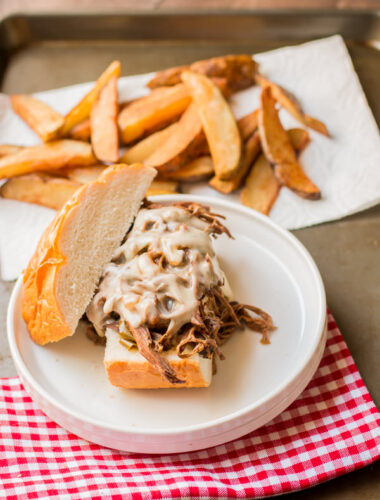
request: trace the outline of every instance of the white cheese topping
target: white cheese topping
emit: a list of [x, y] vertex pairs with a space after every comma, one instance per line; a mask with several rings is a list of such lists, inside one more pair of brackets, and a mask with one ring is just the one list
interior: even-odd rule
[[112, 262], [105, 267], [98, 290], [87, 309], [87, 316], [100, 334], [104, 334], [104, 324], [109, 314], [113, 312], [119, 314], [121, 320], [135, 328], [142, 325], [165, 328], [168, 332], [175, 333], [195, 315], [199, 305], [199, 299], [212, 287], [226, 283], [225, 276], [218, 264], [208, 230], [209, 224], [190, 214], [186, 209], [173, 206], [151, 209], [141, 209], [136, 218], [133, 228], [115, 254]]

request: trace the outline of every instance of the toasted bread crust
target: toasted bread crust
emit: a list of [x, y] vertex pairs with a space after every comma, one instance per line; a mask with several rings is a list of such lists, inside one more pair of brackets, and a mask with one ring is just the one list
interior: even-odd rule
[[183, 358], [185, 359], [171, 360], [170, 364], [173, 368], [180, 379], [185, 380], [185, 384], [172, 384], [159, 373], [148, 361], [132, 360], [128, 361], [124, 360], [116, 361], [105, 361], [105, 365], [108, 378], [111, 384], [121, 388], [134, 389], [180, 388], [203, 387], [209, 387], [210, 381], [205, 380], [198, 362], [190, 358]]
[[[60, 239], [65, 230], [65, 222], [75, 211], [81, 211], [81, 202], [86, 198], [88, 190], [94, 186], [107, 183], [113, 176], [118, 175], [121, 170], [125, 169], [127, 165], [115, 165], [106, 169], [97, 180], [80, 188], [58, 213], [43, 234], [35, 252], [24, 272], [22, 296], [22, 315], [32, 338], [36, 343], [43, 345], [49, 342], [55, 342], [73, 334], [75, 330], [68, 326], [60, 308], [56, 292], [57, 278], [62, 267], [66, 261], [66, 257], [60, 249]], [[145, 169], [144, 165], [135, 165], [135, 169]]]

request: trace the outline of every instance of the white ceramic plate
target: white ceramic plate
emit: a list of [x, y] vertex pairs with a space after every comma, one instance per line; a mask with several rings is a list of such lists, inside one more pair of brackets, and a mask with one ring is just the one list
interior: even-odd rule
[[176, 195], [155, 197], [161, 201], [195, 200], [209, 205], [213, 210], [226, 216], [226, 223], [235, 239], [231, 240], [222, 234], [215, 243], [222, 267], [226, 272], [235, 296], [239, 301], [259, 306], [271, 314], [278, 328], [271, 336], [271, 345], [260, 344], [260, 335], [250, 331], [237, 332], [223, 348], [226, 360], [218, 363], [218, 371], [208, 389], [123, 390], [109, 385], [102, 363], [103, 347], [93, 345], [81, 331], [63, 341], [43, 347], [36, 345], [31, 341], [21, 316], [20, 307], [21, 278], [17, 283], [11, 298], [8, 314], [8, 335], [13, 359], [26, 388], [39, 407], [51, 418], [70, 431], [90, 441], [109, 447], [126, 451], [154, 453], [185, 452], [217, 445], [239, 437], [265, 424], [281, 412], [300, 394], [315, 372], [323, 353], [326, 336], [326, 308], [324, 288], [317, 268], [310, 255], [295, 237], [277, 226], [268, 218], [249, 209], [220, 200], [201, 197]]

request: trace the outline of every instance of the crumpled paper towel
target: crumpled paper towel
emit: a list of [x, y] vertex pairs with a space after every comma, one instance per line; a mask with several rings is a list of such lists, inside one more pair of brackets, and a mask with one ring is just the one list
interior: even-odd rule
[[[323, 121], [328, 127], [331, 139], [310, 130], [312, 142], [302, 154], [300, 160], [306, 172], [322, 191], [322, 200], [313, 202], [302, 199], [286, 189], [282, 189], [269, 217], [287, 229], [295, 229], [340, 218], [365, 209], [380, 202], [380, 138], [378, 129], [342, 38], [338, 35], [292, 47], [287, 47], [256, 55], [262, 74], [294, 93], [307, 113]], [[44, 208], [18, 202], [0, 199], [0, 253], [2, 277], [7, 280], [15, 279], [25, 266], [43, 229], [52, 218], [53, 212]], [[8, 97], [3, 94], [0, 98], [0, 131], [1, 143], [25, 144], [30, 145], [40, 143], [39, 139], [11, 109]], [[91, 87], [91, 82], [36, 94], [40, 98], [62, 113], [66, 113]], [[119, 82], [120, 100], [128, 100], [144, 95], [148, 92], [145, 86], [153, 74], [121, 78]], [[254, 87], [235, 94], [232, 99], [234, 114], [239, 118], [258, 107], [260, 88]], [[190, 193], [221, 197], [239, 202], [239, 193], [226, 196], [216, 192], [203, 183], [197, 183], [186, 189]], [[286, 128], [301, 126], [285, 110], [281, 110], [281, 120]]]

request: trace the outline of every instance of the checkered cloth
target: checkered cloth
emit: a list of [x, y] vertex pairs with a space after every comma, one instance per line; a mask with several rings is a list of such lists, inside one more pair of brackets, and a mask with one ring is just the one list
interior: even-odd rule
[[202, 451], [183, 454], [158, 456], [121, 453], [89, 443], [67, 432], [49, 419], [36, 407], [17, 378], [1, 380], [0, 389], [0, 497], [24, 499], [53, 497], [76, 499], [130, 498], [135, 499], [179, 498], [241, 498], [264, 497], [309, 487], [374, 462], [380, 455], [380, 416], [363, 382], [337, 326], [330, 314], [327, 346], [321, 364], [313, 379], [304, 392], [286, 411], [262, 428], [233, 442]]

